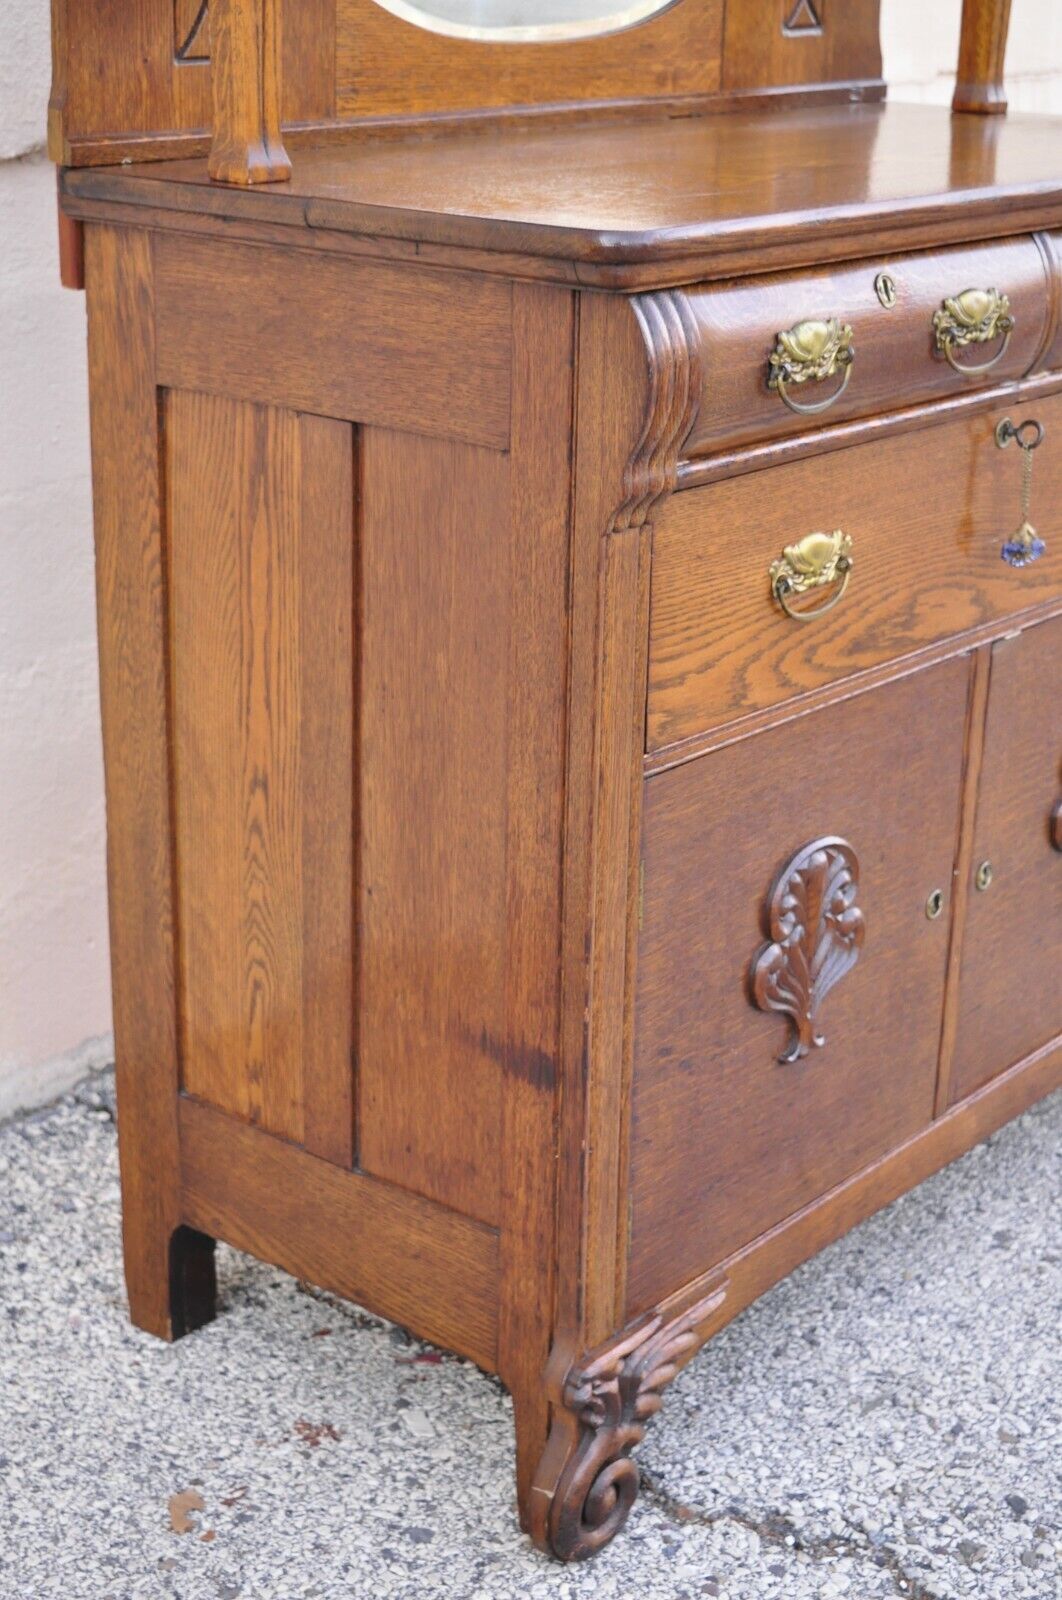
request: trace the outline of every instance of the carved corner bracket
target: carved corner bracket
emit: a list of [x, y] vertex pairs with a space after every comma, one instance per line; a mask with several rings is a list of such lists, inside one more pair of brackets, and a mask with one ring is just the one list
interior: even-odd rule
[[587, 1559], [609, 1543], [624, 1525], [639, 1491], [639, 1469], [630, 1452], [643, 1440], [648, 1420], [661, 1409], [663, 1390], [703, 1345], [716, 1324], [727, 1294], [726, 1280], [717, 1280], [709, 1291], [679, 1314], [669, 1314], [663, 1307], [569, 1367], [563, 1380], [541, 1474], [547, 1480], [545, 1510], [534, 1532], [537, 1544], [563, 1561]]
[[751, 997], [759, 1009], [787, 1014], [793, 1022], [793, 1039], [779, 1059], [786, 1063], [798, 1060], [826, 1042], [815, 1021], [826, 995], [857, 961], [866, 934], [863, 913], [856, 904], [860, 867], [853, 847], [841, 837], [825, 837], [807, 844], [790, 859], [776, 880], [769, 903], [769, 927], [772, 938], [756, 955], [751, 968]]
[[632, 297], [631, 303], [648, 359], [649, 391], [641, 433], [624, 473], [621, 502], [611, 521], [610, 534], [645, 526], [656, 504], [677, 488], [679, 455], [696, 419], [702, 391], [699, 329], [687, 298], [680, 290], [666, 290]]

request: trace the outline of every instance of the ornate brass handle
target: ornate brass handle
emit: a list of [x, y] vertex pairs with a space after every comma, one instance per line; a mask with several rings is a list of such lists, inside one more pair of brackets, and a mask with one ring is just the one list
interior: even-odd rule
[[[956, 296], [945, 299], [941, 308], [934, 314], [933, 325], [936, 349], [962, 375], [983, 373], [994, 367], [1005, 355], [1015, 324], [1008, 297], [994, 289], [969, 289]], [[959, 363], [955, 351], [974, 345], [988, 343], [1002, 338], [1000, 348], [989, 361], [971, 365]]]
[[[840, 529], [830, 533], [816, 532], [785, 548], [782, 555], [771, 564], [770, 573], [772, 593], [787, 615], [795, 621], [805, 622], [822, 616], [839, 604], [847, 589], [853, 567], [852, 538]], [[792, 609], [790, 597], [835, 584], [839, 579], [839, 586], [825, 604], [809, 610]]]
[[[847, 388], [855, 356], [852, 328], [834, 317], [824, 321], [804, 321], [779, 334], [776, 345], [769, 358], [768, 387], [777, 392], [789, 409], [799, 414], [810, 415], [821, 413], [836, 403]], [[825, 381], [839, 373], [844, 374], [840, 386], [825, 400], [812, 403], [799, 403], [788, 393], [788, 386]]]

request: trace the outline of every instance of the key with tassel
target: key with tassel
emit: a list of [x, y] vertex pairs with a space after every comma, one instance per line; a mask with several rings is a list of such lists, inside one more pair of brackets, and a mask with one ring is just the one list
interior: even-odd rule
[[1045, 553], [1046, 547], [1030, 520], [1033, 465], [1033, 453], [1043, 441], [1044, 429], [1038, 421], [1030, 419], [1015, 426], [1008, 417], [996, 429], [996, 441], [1001, 449], [1016, 441], [1022, 453], [1022, 482], [1020, 524], [1016, 533], [1001, 546], [1001, 559], [1012, 567], [1022, 568], [1036, 561]]

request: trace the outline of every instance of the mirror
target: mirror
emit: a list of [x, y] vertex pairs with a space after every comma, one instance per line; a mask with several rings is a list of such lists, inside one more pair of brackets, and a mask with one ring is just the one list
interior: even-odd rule
[[407, 22], [450, 37], [513, 43], [561, 41], [590, 37], [627, 28], [671, 7], [677, 0], [375, 0], [383, 8]]

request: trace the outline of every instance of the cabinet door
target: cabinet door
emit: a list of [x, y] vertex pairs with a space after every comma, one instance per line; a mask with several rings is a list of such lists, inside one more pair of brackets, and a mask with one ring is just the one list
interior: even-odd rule
[[[933, 1116], [948, 941], [949, 895], [957, 836], [970, 662], [950, 660], [647, 779], [643, 815], [644, 884], [635, 996], [628, 1313], [639, 1312], [728, 1256], [925, 1126]], [[813, 986], [820, 998], [805, 1053], [784, 1061], [803, 1041], [784, 1005], [787, 985], [793, 996]], [[772, 969], [771, 951], [802, 918], [810, 937], [794, 938]], [[802, 851], [816, 840], [828, 845], [825, 862], [798, 865]], [[927, 900], [942, 890], [940, 913], [927, 917]]]
[[958, 1022], [950, 1099], [954, 1103], [1062, 1032], [1062, 858], [1058, 807], [1062, 796], [1062, 618], [1054, 618], [993, 646], [983, 756], [980, 776], [966, 920], [961, 955]]

